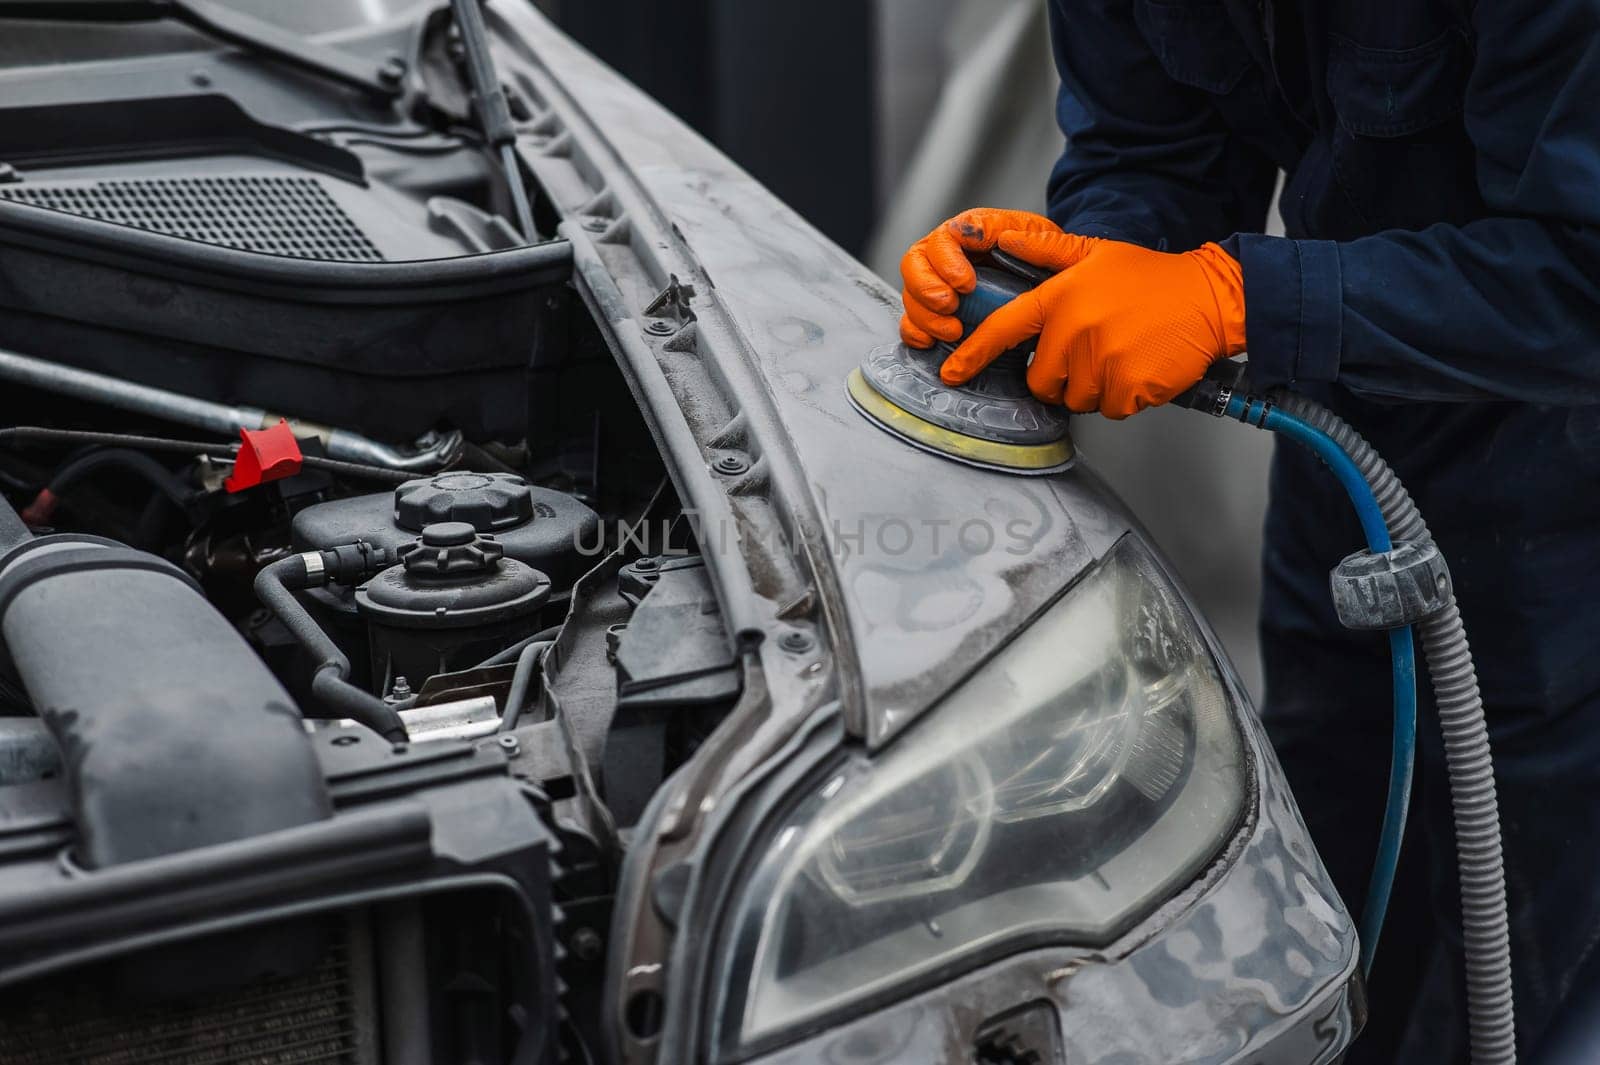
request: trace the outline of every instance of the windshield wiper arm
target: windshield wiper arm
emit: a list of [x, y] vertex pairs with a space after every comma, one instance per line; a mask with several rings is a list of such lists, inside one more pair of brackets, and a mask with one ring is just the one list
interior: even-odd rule
[[392, 63], [377, 64], [295, 34], [263, 20], [210, 0], [0, 0], [0, 19], [40, 19], [105, 22], [138, 22], [168, 19], [181, 22], [217, 40], [272, 57], [296, 67], [387, 100], [400, 96], [404, 90], [404, 69]]

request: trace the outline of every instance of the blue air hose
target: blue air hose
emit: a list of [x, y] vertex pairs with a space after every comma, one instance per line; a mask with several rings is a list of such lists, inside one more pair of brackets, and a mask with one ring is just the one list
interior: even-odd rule
[[[1443, 605], [1416, 622], [1441, 730], [1455, 830], [1462, 922], [1461, 930], [1472, 1065], [1515, 1065], [1517, 1055], [1506, 883], [1492, 755], [1484, 709], [1467, 636], [1453, 592], [1446, 585]], [[1271, 394], [1270, 403], [1330, 437], [1358, 468], [1369, 485], [1395, 542], [1422, 544], [1432, 540], [1424, 520], [1396, 475], [1361, 435], [1326, 408], [1302, 396], [1280, 391]], [[1211, 381], [1203, 393], [1226, 383]], [[1210, 409], [1219, 414], [1214, 394]]]
[[[1389, 630], [1393, 680], [1394, 722], [1388, 795], [1378, 849], [1362, 913], [1359, 933], [1362, 971], [1369, 975], [1396, 875], [1413, 783], [1417, 724], [1416, 668], [1413, 632], [1410, 625]], [[1225, 414], [1242, 422], [1283, 435], [1310, 449], [1331, 469], [1353, 504], [1371, 552], [1388, 553], [1393, 547], [1389, 530], [1372, 488], [1353, 460], [1331, 436], [1263, 399], [1234, 395], [1226, 401]]]

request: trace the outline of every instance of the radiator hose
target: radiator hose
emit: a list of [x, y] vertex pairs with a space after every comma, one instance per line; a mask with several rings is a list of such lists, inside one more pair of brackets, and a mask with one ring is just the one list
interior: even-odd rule
[[294, 592], [320, 586], [330, 579], [368, 576], [391, 561], [386, 553], [363, 542], [322, 552], [306, 552], [281, 558], [258, 571], [253, 587], [258, 598], [278, 619], [313, 660], [311, 691], [326, 708], [355, 720], [393, 742], [406, 742], [408, 736], [397, 708], [350, 682], [351, 662], [296, 597]]
[[[1452, 590], [1443, 582], [1443, 600], [1413, 620], [1420, 636], [1442, 729], [1453, 812], [1460, 886], [1470, 1048], [1472, 1065], [1515, 1065], [1515, 1029], [1506, 886], [1495, 782], [1486, 720], [1467, 637]], [[1281, 389], [1264, 398], [1236, 393], [1231, 385], [1243, 376], [1240, 364], [1223, 364], [1175, 403], [1286, 435], [1314, 451], [1338, 476], [1362, 518], [1372, 553], [1385, 553], [1391, 544], [1432, 548], [1431, 536], [1421, 515], [1397, 476], [1359, 433], [1323, 405]], [[1409, 795], [1415, 728], [1414, 680], [1403, 676], [1411, 656], [1409, 627], [1390, 628], [1396, 675], [1396, 730], [1391, 790], [1379, 852], [1362, 933], [1364, 962], [1369, 962], [1394, 874]], [[1382, 518], [1383, 532], [1373, 528], [1372, 509]], [[1408, 691], [1410, 727], [1406, 727]]]

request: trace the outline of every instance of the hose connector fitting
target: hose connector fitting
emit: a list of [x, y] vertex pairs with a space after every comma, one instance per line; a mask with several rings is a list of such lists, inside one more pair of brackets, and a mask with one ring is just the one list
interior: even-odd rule
[[1348, 556], [1330, 573], [1330, 586], [1337, 616], [1344, 627], [1356, 630], [1387, 630], [1418, 623], [1444, 609], [1451, 597], [1452, 586], [1448, 568], [1436, 545], [1430, 540], [1402, 541], [1386, 552], [1359, 551]]
[[389, 550], [361, 540], [319, 552], [305, 552], [300, 555], [305, 565], [308, 580], [315, 586], [328, 583], [345, 584], [356, 584], [371, 578], [397, 560]]
[[1220, 418], [1228, 413], [1229, 404], [1235, 394], [1246, 390], [1247, 363], [1230, 359], [1220, 359], [1213, 363], [1199, 382], [1170, 401], [1175, 405], [1185, 407]]

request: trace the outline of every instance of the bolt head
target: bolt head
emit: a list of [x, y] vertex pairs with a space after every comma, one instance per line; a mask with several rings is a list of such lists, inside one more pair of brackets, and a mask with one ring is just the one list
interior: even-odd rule
[[791, 630], [780, 635], [778, 642], [781, 649], [789, 653], [800, 654], [810, 651], [813, 646], [813, 639], [803, 631]]
[[583, 222], [582, 226], [585, 230], [597, 233], [603, 232], [609, 227], [609, 220], [599, 217], [590, 217]]
[[731, 476], [745, 473], [750, 467], [749, 462], [740, 456], [731, 454], [725, 454], [718, 457], [713, 461], [712, 468], [718, 473]]
[[662, 336], [669, 335], [676, 331], [675, 323], [665, 319], [655, 318], [649, 320], [645, 326], [646, 331], [654, 335]]
[[517, 737], [508, 734], [500, 736], [497, 741], [498, 745], [510, 755], [515, 755], [518, 751], [520, 746]]

